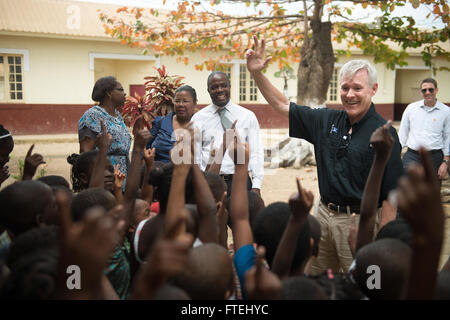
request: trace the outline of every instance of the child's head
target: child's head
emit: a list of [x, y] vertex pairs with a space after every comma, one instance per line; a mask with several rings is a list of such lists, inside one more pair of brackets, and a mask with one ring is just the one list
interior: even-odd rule
[[1, 289], [0, 299], [29, 300], [48, 300], [52, 298], [56, 288], [58, 257], [57, 251], [45, 249], [41, 249], [30, 253], [17, 260], [11, 268], [9, 276]]
[[175, 278], [175, 285], [181, 288], [194, 300], [200, 299], [211, 300], [220, 300], [227, 299], [231, 294], [233, 287], [233, 274], [232, 261], [226, 249], [216, 244], [209, 243], [197, 247], [190, 250], [183, 273]]
[[9, 160], [9, 155], [12, 151], [14, 147], [14, 142], [12, 136], [9, 131], [5, 129], [1, 124], [0, 127], [0, 168], [4, 167], [5, 165]]
[[130, 225], [129, 232], [134, 232], [139, 223], [144, 220], [152, 217], [156, 215], [150, 211], [150, 205], [147, 201], [140, 199], [136, 199], [135, 204], [133, 220]]
[[[153, 185], [155, 189], [155, 195], [158, 200], [160, 204], [160, 213], [163, 214], [165, 213], [167, 206], [173, 172], [173, 167], [172, 163], [167, 163], [162, 166], [158, 166], [153, 168], [150, 173], [149, 178], [149, 184]], [[191, 181], [192, 181], [192, 175], [193, 174], [189, 173], [186, 181], [185, 196], [185, 203], [195, 203], [194, 194]]]
[[361, 300], [366, 298], [362, 291], [360, 289], [357, 284], [352, 281], [348, 273], [334, 273], [330, 270], [318, 275], [309, 277], [309, 279], [313, 280], [322, 288], [326, 295], [328, 300]]
[[253, 223], [257, 215], [265, 208], [265, 204], [264, 201], [260, 195], [253, 191], [248, 191], [248, 199], [249, 213], [250, 225], [253, 225]]
[[227, 185], [219, 174], [208, 171], [204, 172], [205, 178], [209, 186], [214, 198], [216, 203], [222, 200], [223, 193], [228, 190], [227, 189]]
[[[403, 293], [409, 276], [410, 262], [412, 252], [411, 248], [400, 240], [387, 238], [385, 239], [377, 240], [366, 245], [359, 249], [355, 257], [355, 267], [352, 274], [356, 282], [369, 299], [385, 299], [392, 300], [399, 299]], [[375, 290], [368, 288], [367, 284], [369, 276], [376, 280], [374, 277], [377, 271], [379, 276], [380, 289]], [[372, 266], [376, 266], [376, 269], [372, 270]]]
[[102, 188], [91, 188], [80, 192], [74, 196], [71, 205], [71, 211], [72, 217], [74, 221], [78, 221], [82, 220], [88, 209], [97, 206], [101, 206], [107, 211], [111, 210], [116, 206], [117, 202], [115, 197], [108, 191]]
[[[91, 177], [93, 172], [95, 161], [98, 155], [98, 150], [90, 150], [79, 155], [77, 154], [73, 154], [67, 158], [68, 163], [72, 165], [71, 178], [74, 192], [79, 192], [88, 188]], [[110, 159], [107, 156], [106, 161], [104, 176], [104, 188], [113, 194], [114, 191], [114, 169]]]
[[15, 236], [41, 224], [43, 217], [57, 215], [58, 209], [55, 197], [50, 187], [42, 182], [34, 180], [19, 181], [9, 186], [0, 191], [0, 206], [2, 209], [0, 213], [0, 225], [4, 227]]
[[58, 175], [49, 175], [38, 178], [37, 180], [42, 182], [50, 186], [51, 187], [56, 186], [60, 186], [70, 189], [70, 185], [68, 181], [62, 176]]
[[281, 296], [281, 300], [327, 300], [328, 298], [326, 294], [322, 288], [314, 281], [310, 279], [306, 278], [302, 276], [295, 276], [282, 281]]
[[375, 239], [378, 240], [386, 238], [390, 238], [397, 239], [403, 242], [412, 248], [412, 244], [413, 236], [412, 230], [409, 224], [405, 220], [401, 219], [397, 219], [389, 222], [380, 229]]
[[[279, 202], [275, 202], [263, 209], [256, 217], [252, 227], [255, 242], [260, 246], [264, 246], [266, 249], [266, 259], [270, 267], [271, 266], [278, 246], [291, 215], [290, 207], [287, 203]], [[310, 229], [308, 221], [306, 221], [299, 234], [291, 269], [291, 273], [297, 273], [298, 269], [304, 265], [311, 255], [310, 239], [311, 235]]]
[[50, 250], [58, 252], [59, 244], [59, 226], [45, 226], [33, 228], [21, 234], [15, 238], [10, 245], [6, 262], [10, 268], [22, 258], [34, 252], [41, 250]]

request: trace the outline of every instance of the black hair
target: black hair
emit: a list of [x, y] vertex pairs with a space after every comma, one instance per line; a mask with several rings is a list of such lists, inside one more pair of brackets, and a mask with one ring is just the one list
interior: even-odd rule
[[90, 188], [85, 190], [84, 190], [74, 196], [71, 205], [71, 214], [74, 221], [78, 221], [82, 220], [84, 216], [88, 209], [97, 206], [101, 206], [107, 211], [108, 211], [115, 207], [116, 203], [114, 196], [108, 191], [102, 188]]
[[296, 277], [291, 277], [282, 281], [281, 294], [281, 300], [327, 300], [328, 297], [324, 290], [316, 281], [306, 278], [302, 276], [294, 276]]
[[397, 239], [403, 242], [412, 248], [413, 234], [412, 230], [410, 226], [403, 218], [398, 218], [400, 219], [393, 220], [389, 222], [380, 229], [375, 239], [378, 240], [386, 238], [390, 238]]
[[15, 238], [10, 245], [6, 262], [9, 268], [10, 268], [20, 259], [36, 251], [44, 249], [58, 250], [59, 244], [59, 226], [43, 226], [33, 228], [21, 234]]
[[42, 182], [52, 187], [55, 186], [60, 186], [65, 187], [68, 189], [70, 189], [70, 185], [68, 181], [62, 176], [58, 175], [48, 175], [38, 178], [37, 180]]
[[210, 73], [207, 79], [207, 87], [209, 88], [210, 83], [211, 79], [212, 78], [217, 75], [221, 75], [225, 77], [229, 85], [231, 85], [230, 79], [226, 73], [222, 71], [217, 71], [217, 70]]
[[0, 216], [0, 225], [13, 232], [15, 236], [37, 226], [37, 216], [43, 214], [45, 209], [48, 205], [46, 197], [43, 197], [43, 192], [47, 191], [52, 192], [49, 186], [37, 180], [26, 180], [13, 183], [0, 191], [0, 206], [2, 209], [2, 213]]
[[197, 101], [197, 96], [196, 92], [194, 88], [188, 85], [183, 85], [176, 89], [176, 91], [174, 93], [175, 96], [178, 92], [184, 91], [189, 92], [192, 98], [194, 103], [198, 102]]
[[94, 162], [98, 154], [98, 150], [92, 150], [79, 154], [73, 154], [67, 157], [67, 162], [72, 165], [71, 174], [72, 186], [74, 192], [79, 192], [86, 188], [82, 184], [80, 177], [81, 174], [88, 174], [89, 168]]
[[420, 86], [422, 87], [423, 83], [432, 83], [434, 86], [434, 88], [438, 88], [437, 83], [437, 81], [435, 79], [431, 78], [427, 78], [423, 80], [422, 81]]
[[100, 103], [104, 100], [105, 96], [115, 88], [117, 84], [117, 80], [115, 77], [111, 76], [107, 76], [101, 78], [97, 80], [94, 86], [92, 93], [92, 100]]
[[[359, 249], [355, 256], [356, 264], [353, 273], [353, 278], [365, 295], [371, 299], [380, 300], [380, 299], [395, 300], [401, 298], [408, 280], [409, 279], [410, 261], [413, 250], [400, 240], [387, 238], [385, 239], [377, 240], [366, 245]], [[375, 290], [368, 288], [367, 283], [368, 278], [371, 277], [373, 272], [368, 272], [368, 267], [374, 265], [379, 268], [379, 279], [381, 286]]]
[[215, 200], [217, 202], [221, 201], [224, 192], [227, 191], [227, 186], [225, 182], [219, 174], [213, 172], [207, 171], [205, 171], [204, 174], [206, 180], [209, 186]]
[[252, 225], [257, 215], [265, 208], [265, 204], [264, 201], [260, 195], [255, 192], [250, 190], [249, 192], [248, 190], [248, 201], [249, 213], [250, 225]]
[[347, 273], [332, 273], [330, 270], [316, 276], [310, 276], [309, 278], [317, 283], [325, 292], [329, 300], [361, 300], [367, 298], [360, 289], [357, 284], [355, 284]]
[[[275, 202], [263, 209], [256, 217], [252, 227], [255, 242], [259, 245], [263, 245], [266, 249], [266, 259], [270, 267], [271, 266], [278, 246], [289, 220], [291, 213], [289, 205], [283, 202]], [[292, 264], [291, 271], [295, 271], [309, 258], [310, 252], [310, 240], [311, 234], [308, 220], [305, 221], [298, 238], [295, 252]]]
[[[160, 167], [153, 167], [149, 175], [149, 183], [155, 187], [155, 194], [160, 204], [160, 213], [165, 213], [167, 206], [173, 172], [173, 163], [166, 163]], [[186, 180], [185, 197], [186, 203], [195, 203], [194, 195], [194, 191], [192, 187], [192, 175], [191, 170], [188, 175]]]
[[0, 299], [29, 300], [47, 300], [52, 298], [56, 288], [57, 271], [58, 261], [58, 254], [56, 250], [42, 249], [32, 252], [20, 258], [11, 268], [11, 272], [1, 289]]

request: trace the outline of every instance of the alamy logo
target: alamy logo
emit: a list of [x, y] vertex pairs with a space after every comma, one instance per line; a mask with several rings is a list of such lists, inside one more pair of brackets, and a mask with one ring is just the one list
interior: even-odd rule
[[377, 289], [381, 289], [381, 271], [379, 266], [375, 265], [371, 265], [367, 267], [367, 274], [371, 274], [367, 279], [366, 284], [368, 289], [370, 290]]
[[71, 265], [67, 267], [66, 272], [66, 273], [71, 275], [67, 278], [66, 285], [69, 290], [77, 289], [81, 289], [81, 271], [79, 266], [75, 265]]

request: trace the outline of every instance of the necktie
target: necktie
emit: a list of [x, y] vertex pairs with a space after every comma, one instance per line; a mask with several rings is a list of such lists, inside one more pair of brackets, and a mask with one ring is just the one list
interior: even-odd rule
[[224, 108], [219, 108], [218, 111], [221, 121], [222, 125], [225, 130], [228, 129], [230, 129], [232, 126], [232, 121], [227, 117], [226, 112], [226, 108], [222, 107]]

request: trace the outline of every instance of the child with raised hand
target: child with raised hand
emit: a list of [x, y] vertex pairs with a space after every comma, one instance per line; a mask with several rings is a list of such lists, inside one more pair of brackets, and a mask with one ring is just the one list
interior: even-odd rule
[[[249, 148], [248, 143], [242, 144], [236, 131], [234, 133], [234, 143], [229, 147], [228, 151], [235, 164], [235, 173], [233, 178], [230, 205], [231, 226], [233, 237], [234, 246], [236, 253], [233, 260], [241, 287], [246, 291], [245, 274], [255, 265], [257, 253], [253, 245], [254, 240], [249, 220], [248, 198], [247, 191], [247, 183], [249, 156]], [[257, 270], [261, 270], [260, 266]]]
[[[60, 254], [58, 272], [57, 287], [55, 297], [57, 299], [118, 299], [117, 295], [104, 275], [104, 270], [113, 251], [122, 234], [125, 224], [123, 220], [114, 218], [122, 208], [117, 207], [107, 214], [102, 208], [96, 207], [89, 210], [80, 222], [73, 223], [70, 212], [70, 200], [64, 192], [58, 192], [56, 198], [61, 211], [60, 242]], [[70, 290], [67, 285], [67, 282], [77, 286], [77, 282], [70, 282], [67, 273], [69, 266], [75, 266], [79, 267], [80, 277], [79, 290]]]
[[[357, 240], [356, 245], [350, 243], [350, 247], [354, 256], [359, 249], [373, 240], [376, 221], [378, 203], [383, 175], [385, 169], [390, 157], [394, 144], [394, 139], [392, 135], [389, 131], [391, 126], [391, 121], [388, 121], [386, 124], [374, 131], [370, 139], [370, 144], [374, 150], [374, 158], [365, 187], [362, 198], [359, 219], [359, 226], [357, 234]], [[350, 232], [350, 239], [355, 240], [351, 236], [357, 230], [353, 227], [353, 232]], [[353, 215], [354, 223], [358, 220], [355, 215]]]
[[27, 153], [25, 158], [23, 172], [22, 180], [32, 180], [32, 179], [36, 172], [38, 166], [46, 163], [43, 158], [43, 156], [37, 153], [33, 154], [32, 153], [33, 149], [35, 145], [33, 144], [32, 144]]
[[[304, 190], [301, 186], [300, 180], [296, 178], [298, 192], [291, 196], [289, 200], [289, 205], [292, 214], [287, 225], [279, 244], [272, 264], [272, 271], [280, 277], [280, 279], [285, 279], [289, 277], [299, 235], [305, 223], [308, 223], [307, 219], [310, 210], [314, 203], [314, 197], [311, 191]], [[304, 269], [312, 252], [312, 245], [311, 240], [308, 252], [303, 255], [305, 257], [301, 264], [301, 270], [297, 270], [297, 274], [304, 274]]]
[[437, 281], [437, 272], [444, 234], [444, 212], [440, 197], [440, 188], [431, 159], [427, 151], [422, 146], [419, 150], [421, 161], [421, 165], [414, 165], [409, 168], [406, 176], [400, 178], [397, 190], [397, 201], [398, 207], [404, 217], [408, 222], [413, 230], [413, 249], [408, 290], [407, 288], [406, 299], [432, 299], [434, 295]]

